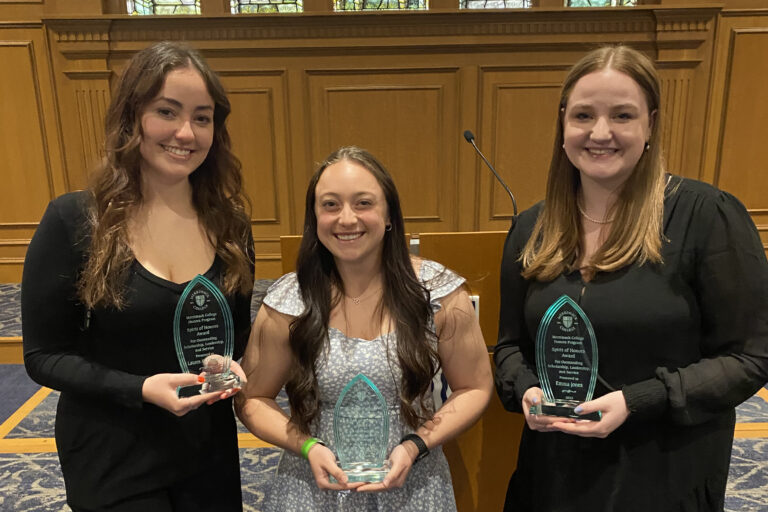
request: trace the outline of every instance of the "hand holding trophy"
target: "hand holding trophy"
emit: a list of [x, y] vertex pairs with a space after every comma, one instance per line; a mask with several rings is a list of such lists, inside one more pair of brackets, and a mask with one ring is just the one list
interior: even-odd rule
[[386, 457], [389, 437], [389, 413], [386, 400], [373, 382], [363, 374], [359, 374], [346, 384], [339, 397], [334, 409], [334, 442], [340, 466], [347, 476], [349, 482], [382, 482], [390, 469], [390, 464]]
[[602, 417], [600, 411], [579, 415], [574, 410], [579, 404], [592, 399], [597, 378], [598, 360], [596, 339], [592, 325], [585, 313], [577, 303], [564, 294], [548, 308], [540, 322], [536, 338], [536, 366], [544, 397], [544, 402], [531, 407], [530, 413], [536, 415], [545, 415], [597, 421]]
[[197, 275], [187, 286], [178, 301], [174, 317], [173, 329], [175, 349], [182, 372], [200, 373], [204, 371], [205, 381], [199, 385], [178, 387], [177, 394], [181, 397], [226, 390], [241, 386], [240, 378], [230, 369], [234, 347], [234, 329], [232, 313], [224, 296], [215, 284], [202, 275]]

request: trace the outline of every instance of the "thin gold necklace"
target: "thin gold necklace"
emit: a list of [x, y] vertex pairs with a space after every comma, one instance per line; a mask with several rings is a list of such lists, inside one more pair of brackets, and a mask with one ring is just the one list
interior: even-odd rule
[[[377, 287], [372, 290], [367, 290], [363, 292], [363, 293], [356, 297], [352, 297], [345, 294], [345, 297], [353, 302], [353, 304], [358, 305], [365, 299], [369, 297], [374, 293], [380, 289], [380, 287]], [[368, 295], [368, 297], [365, 296]]]
[[591, 217], [586, 213], [580, 204], [578, 199], [576, 203], [579, 213], [586, 219], [591, 222], [602, 225], [613, 223], [615, 219], [611, 218], [611, 219], [598, 220]]

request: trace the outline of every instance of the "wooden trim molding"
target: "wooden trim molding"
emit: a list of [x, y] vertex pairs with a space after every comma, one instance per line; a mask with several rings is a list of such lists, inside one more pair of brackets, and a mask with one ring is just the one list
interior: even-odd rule
[[[523, 36], [540, 35], [552, 45], [553, 36], [572, 35], [582, 38], [584, 34], [637, 34], [658, 33], [673, 34], [707, 33], [721, 8], [712, 6], [682, 9], [653, 6], [639, 6], [631, 9], [550, 9], [438, 12], [398, 12], [307, 14], [292, 16], [272, 15], [139, 17], [124, 15], [103, 16], [97, 19], [45, 17], [44, 23], [54, 31], [56, 42], [123, 42], [130, 41], [141, 42], [167, 39], [204, 41], [239, 40], [244, 46], [264, 48], [265, 41], [278, 41], [282, 48], [296, 45], [292, 40], [351, 38], [366, 38], [365, 46], [392, 46], [394, 38], [416, 38], [419, 44], [433, 44], [424, 40], [431, 36]], [[488, 41], [478, 41], [470, 44], [485, 45]], [[535, 44], [529, 40], [522, 44]]]
[[114, 72], [110, 70], [64, 70], [62, 74], [73, 80], [110, 80]]
[[721, 9], [714, 7], [715, 8], [691, 9], [680, 9], [670, 10], [654, 9], [654, 14], [657, 21], [656, 32], [708, 32], [716, 16]]

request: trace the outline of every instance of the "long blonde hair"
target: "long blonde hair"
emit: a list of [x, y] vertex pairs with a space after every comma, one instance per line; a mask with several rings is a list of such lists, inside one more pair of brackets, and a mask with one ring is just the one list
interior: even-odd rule
[[661, 262], [662, 224], [665, 181], [665, 169], [660, 146], [661, 135], [660, 86], [655, 67], [649, 58], [637, 51], [625, 46], [602, 47], [588, 54], [572, 67], [564, 82], [558, 106], [558, 119], [544, 205], [521, 256], [524, 278], [548, 282], [574, 266], [581, 250], [582, 228], [576, 201], [580, 180], [579, 171], [568, 158], [563, 148], [564, 139], [563, 126], [564, 112], [571, 92], [577, 81], [585, 75], [607, 68], [626, 74], [640, 86], [647, 102], [649, 118], [653, 115], [648, 149], [644, 151], [633, 171], [621, 189], [617, 199], [607, 215], [615, 219], [608, 237], [592, 257], [586, 270], [592, 273], [599, 271], [613, 271], [633, 263]]

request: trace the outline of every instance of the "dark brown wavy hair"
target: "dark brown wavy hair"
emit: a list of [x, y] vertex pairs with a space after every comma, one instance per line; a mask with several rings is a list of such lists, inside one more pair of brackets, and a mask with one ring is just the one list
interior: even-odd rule
[[169, 72], [177, 69], [192, 68], [200, 73], [215, 104], [213, 117], [214, 129], [212, 145], [205, 160], [189, 177], [192, 188], [192, 201], [200, 220], [225, 267], [222, 287], [227, 294], [236, 291], [244, 294], [252, 289], [250, 237], [249, 203], [243, 192], [240, 162], [230, 150], [230, 138], [225, 122], [230, 112], [230, 102], [218, 78], [198, 52], [184, 45], [173, 42], [159, 42], [137, 53], [129, 62], [119, 80], [105, 119], [105, 160], [93, 177], [91, 188], [92, 198], [89, 214], [91, 243], [79, 282], [79, 297], [87, 307], [112, 306], [119, 309], [124, 306], [124, 288], [128, 270], [134, 258], [128, 243], [128, 220], [142, 202], [140, 163], [141, 116], [145, 108], [159, 93]]
[[414, 271], [406, 242], [404, 222], [398, 194], [391, 176], [380, 162], [365, 150], [352, 146], [339, 148], [323, 162], [311, 178], [306, 195], [304, 231], [297, 259], [296, 272], [306, 310], [291, 323], [289, 342], [296, 363], [286, 386], [291, 408], [291, 420], [303, 433], [309, 433], [310, 424], [318, 413], [319, 399], [316, 366], [328, 339], [330, 312], [336, 304], [344, 287], [332, 255], [318, 238], [315, 208], [315, 190], [321, 175], [328, 166], [345, 160], [360, 164], [373, 175], [383, 190], [387, 204], [391, 229], [384, 234], [382, 253], [382, 277], [383, 281], [382, 306], [393, 320], [396, 333], [398, 362], [402, 372], [400, 387], [400, 409], [403, 419], [414, 429], [434, 414], [431, 402], [426, 399], [432, 379], [439, 367], [436, 345], [436, 336], [431, 327], [433, 314], [429, 300], [429, 292], [419, 281]]

